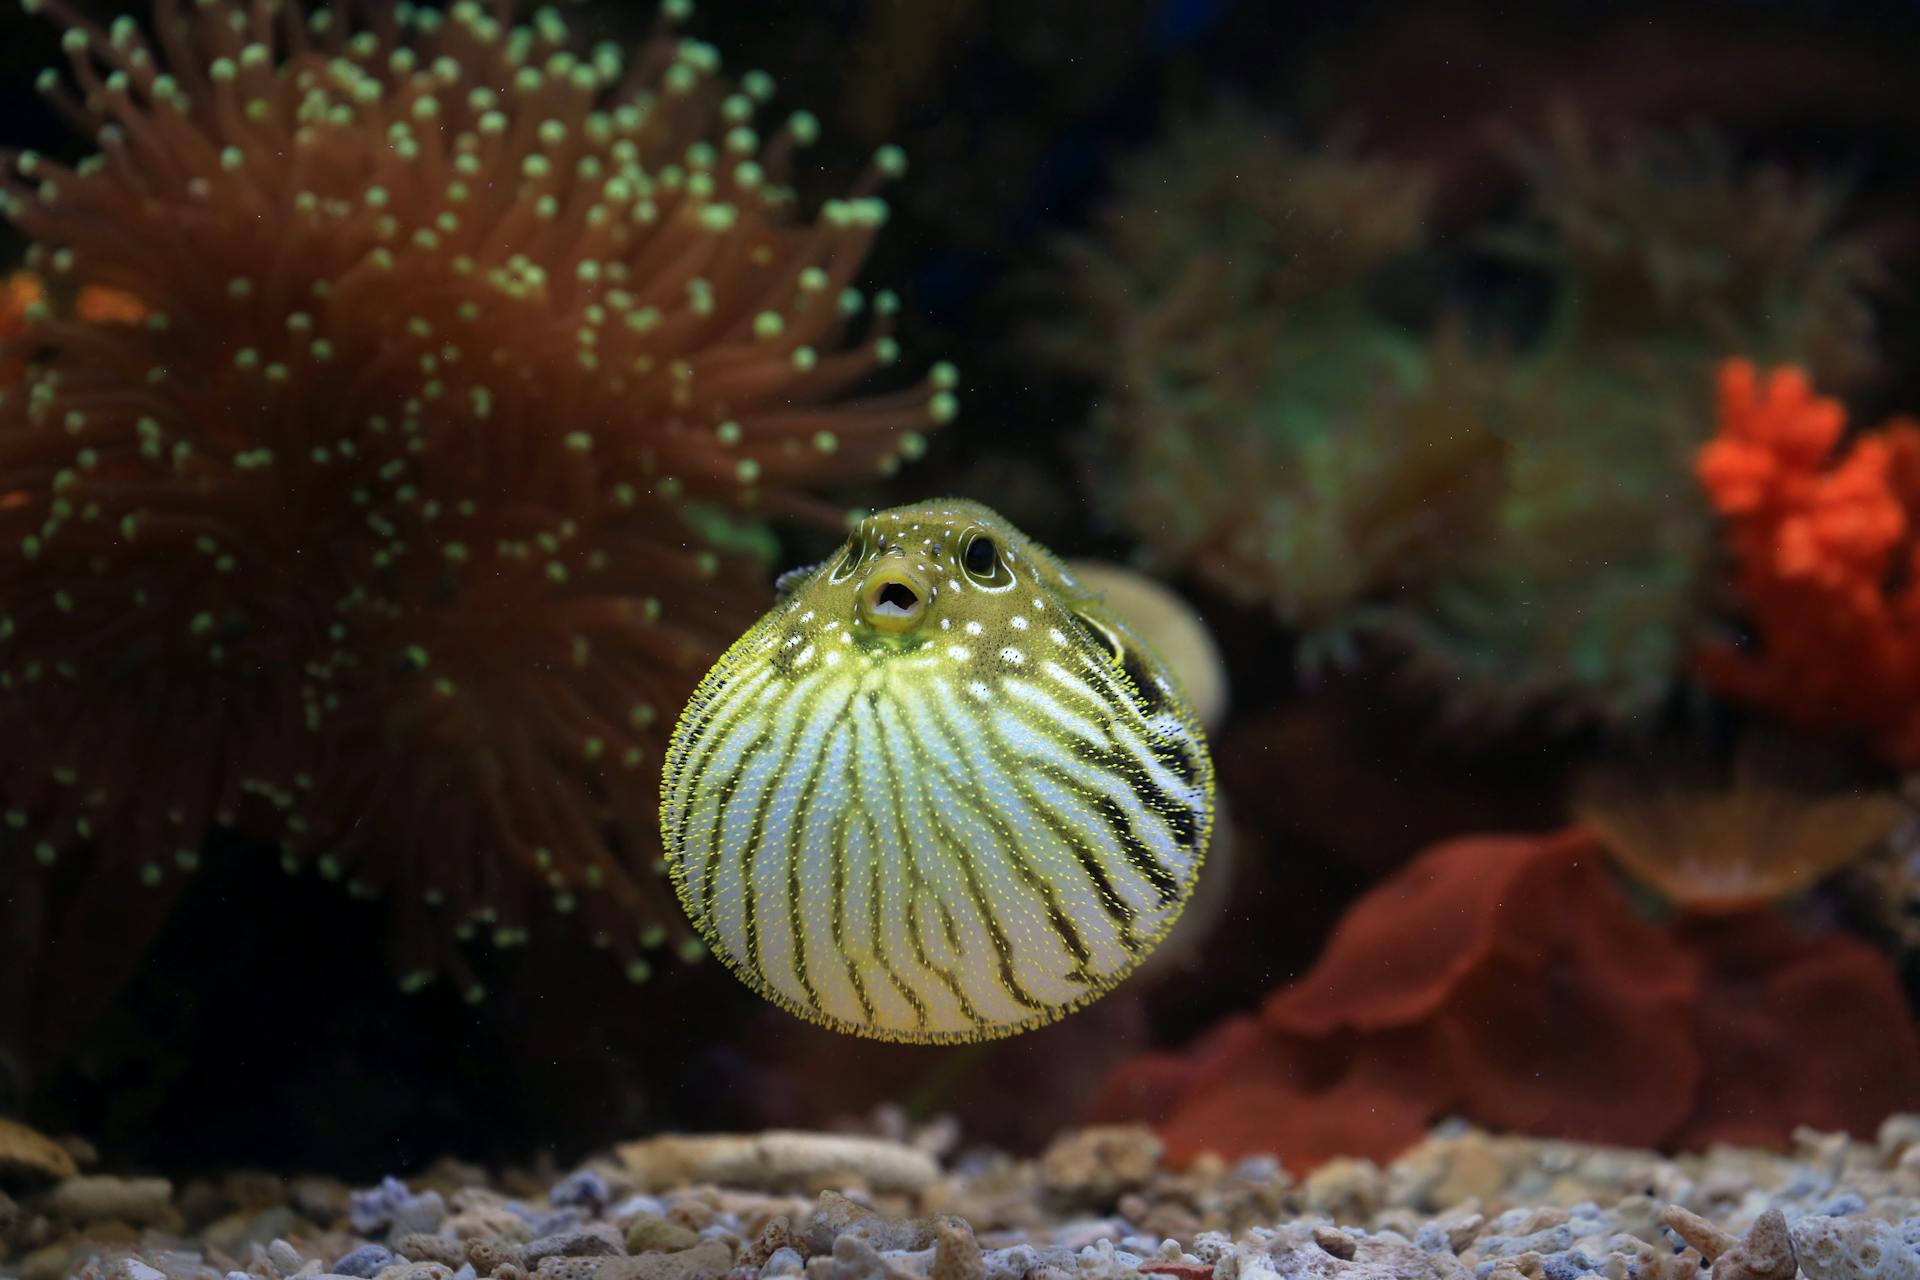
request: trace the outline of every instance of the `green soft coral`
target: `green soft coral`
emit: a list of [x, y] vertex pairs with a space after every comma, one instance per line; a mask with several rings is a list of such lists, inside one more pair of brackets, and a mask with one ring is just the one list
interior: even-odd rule
[[1866, 292], [1874, 262], [1859, 246], [1830, 234], [1837, 203], [1832, 193], [1773, 172], [1741, 174], [1718, 141], [1707, 135], [1651, 138], [1604, 154], [1574, 118], [1553, 121], [1546, 142], [1517, 149], [1532, 194], [1528, 225], [1493, 242], [1508, 259], [1546, 272], [1556, 291], [1554, 317], [1543, 339], [1496, 389], [1486, 408], [1511, 448], [1498, 519], [1414, 609], [1392, 610], [1382, 628], [1404, 640], [1412, 669], [1452, 695], [1452, 715], [1501, 722], [1543, 708], [1551, 717], [1627, 723], [1648, 713], [1670, 693], [1704, 606], [1701, 584], [1710, 549], [1710, 514], [1690, 480], [1690, 461], [1711, 421], [1708, 372], [1726, 354], [1754, 352], [1805, 362], [1838, 381], [1858, 377], [1874, 365]]
[[1091, 454], [1108, 459], [1114, 507], [1159, 561], [1246, 603], [1262, 603], [1304, 637], [1303, 655], [1347, 654], [1364, 638], [1387, 640], [1409, 675], [1439, 693], [1449, 721], [1492, 728], [1526, 716], [1626, 724], [1646, 715], [1672, 691], [1697, 615], [1710, 516], [1689, 483], [1687, 463], [1709, 421], [1707, 370], [1733, 351], [1796, 359], [1841, 380], [1871, 369], [1868, 254], [1833, 234], [1834, 194], [1775, 174], [1743, 175], [1710, 137], [1660, 138], [1603, 152], [1571, 116], [1553, 121], [1543, 142], [1515, 148], [1530, 195], [1523, 223], [1487, 238], [1494, 255], [1542, 279], [1553, 298], [1547, 325], [1509, 351], [1448, 320], [1423, 334], [1389, 321], [1372, 302], [1384, 273], [1426, 245], [1426, 185], [1416, 171], [1332, 148], [1314, 153], [1282, 140], [1242, 110], [1180, 125], [1162, 147], [1128, 167], [1102, 242], [1069, 250], [1086, 321], [1064, 348], [1104, 380]]
[[1497, 461], [1498, 445], [1476, 422], [1453, 413], [1461, 362], [1439, 359], [1426, 338], [1380, 320], [1367, 291], [1381, 269], [1420, 244], [1426, 212], [1426, 184], [1403, 167], [1355, 159], [1342, 148], [1312, 153], [1271, 135], [1248, 113], [1232, 110], [1178, 127], [1163, 152], [1141, 159], [1122, 174], [1122, 192], [1103, 243], [1068, 247], [1087, 324], [1056, 338], [1055, 347], [1107, 384], [1090, 453], [1119, 463], [1102, 491], [1163, 562], [1192, 571], [1235, 600], [1269, 603], [1284, 621], [1308, 629], [1339, 625], [1354, 602], [1424, 576], [1434, 548], [1430, 534], [1471, 516]]

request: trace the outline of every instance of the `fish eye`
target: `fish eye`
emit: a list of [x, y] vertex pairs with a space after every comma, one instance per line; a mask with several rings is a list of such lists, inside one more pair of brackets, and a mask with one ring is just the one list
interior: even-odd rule
[[993, 577], [997, 570], [999, 562], [997, 550], [991, 538], [984, 535], [975, 535], [962, 550], [962, 565], [971, 576], [984, 579]]

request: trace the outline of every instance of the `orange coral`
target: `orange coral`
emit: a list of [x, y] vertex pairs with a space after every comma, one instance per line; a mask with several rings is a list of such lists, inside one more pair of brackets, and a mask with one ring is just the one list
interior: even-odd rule
[[1713, 916], [1744, 913], [1796, 895], [1884, 844], [1904, 810], [1891, 794], [1869, 791], [1822, 795], [1744, 779], [1723, 790], [1669, 784], [1632, 788], [1589, 784], [1576, 806], [1580, 821], [1629, 875], [1691, 914]]
[[1767, 708], [1802, 729], [1861, 738], [1893, 763], [1920, 764], [1920, 582], [1915, 575], [1916, 516], [1920, 516], [1920, 425], [1901, 418], [1843, 444], [1847, 413], [1837, 401], [1816, 394], [1804, 372], [1790, 366], [1763, 374], [1748, 360], [1729, 360], [1719, 369], [1717, 433], [1698, 455], [1696, 473], [1726, 525], [1728, 543], [1736, 559], [1738, 591], [1759, 639], [1758, 653], [1719, 644], [1701, 654], [1707, 680], [1729, 693]]
[[608, 44], [582, 52], [555, 10], [511, 28], [508, 3], [316, 8], [222, 0], [158, 5], [152, 44], [126, 19], [106, 31], [53, 0], [79, 94], [48, 90], [105, 154], [71, 168], [32, 153], [0, 158], [10, 218], [35, 242], [27, 263], [79, 308], [32, 324], [35, 358], [0, 410], [0, 539], [0, 701], [10, 729], [0, 771], [9, 838], [51, 863], [87, 846], [163, 894], [196, 864], [207, 831], [232, 826], [279, 842], [288, 859], [443, 926], [401, 930], [404, 970], [425, 976], [455, 931], [517, 944], [538, 918], [568, 917], [643, 974], [638, 948], [686, 935], [654, 869], [657, 758], [674, 709], [698, 674], [766, 603], [764, 566], [742, 551], [738, 528], [780, 511], [838, 512], [808, 490], [890, 470], [954, 411], [944, 366], [931, 385], [849, 402], [848, 389], [897, 357], [887, 293], [869, 299], [850, 286], [887, 209], [872, 191], [902, 163], [889, 147], [851, 196], [804, 216], [786, 174], [818, 127], [805, 112], [759, 132], [773, 83], [759, 72], [724, 81], [712, 47], [666, 32], [632, 58]]

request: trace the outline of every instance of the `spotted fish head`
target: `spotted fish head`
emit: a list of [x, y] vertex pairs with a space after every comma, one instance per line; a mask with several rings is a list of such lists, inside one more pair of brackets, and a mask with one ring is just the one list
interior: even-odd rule
[[[978, 648], [981, 671], [988, 675], [1020, 661], [995, 647], [1031, 643], [1033, 625], [1042, 616], [1078, 622], [1085, 630], [1062, 642], [1090, 642], [1113, 653], [1120, 646], [1120, 634], [1095, 595], [1082, 588], [1056, 557], [989, 509], [972, 501], [949, 500], [876, 513], [859, 522], [846, 543], [827, 561], [783, 578], [787, 606], [767, 619], [783, 618], [788, 641], [816, 633], [867, 652], [877, 661], [920, 653], [929, 644], [971, 642]], [[950, 646], [947, 657], [973, 665], [976, 657], [957, 658]]]
[[677, 725], [664, 766], [662, 820], [669, 870], [683, 906], [717, 955], [752, 988], [793, 1013], [843, 1031], [886, 1039], [956, 1042], [1008, 1035], [1052, 1020], [1109, 990], [1167, 933], [1193, 887], [1211, 830], [1212, 764], [1190, 704], [1164, 662], [1051, 554], [984, 505], [947, 499], [870, 515], [827, 562], [782, 578], [780, 603], [726, 652], [697, 688]]

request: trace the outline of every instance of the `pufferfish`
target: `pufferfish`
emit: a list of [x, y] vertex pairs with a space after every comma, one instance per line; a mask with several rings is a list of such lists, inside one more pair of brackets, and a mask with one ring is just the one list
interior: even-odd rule
[[726, 652], [698, 686], [674, 730], [663, 769], [662, 825], [669, 873], [682, 905], [715, 954], [748, 986], [791, 1013], [843, 1032], [893, 1041], [962, 1042], [1010, 1035], [1054, 1020], [1110, 990], [1167, 934], [1193, 889], [1211, 833], [1213, 769], [1203, 734], [1187, 698], [1164, 663], [1054, 556], [983, 505], [951, 498], [869, 515], [831, 559], [781, 578], [779, 603]]

